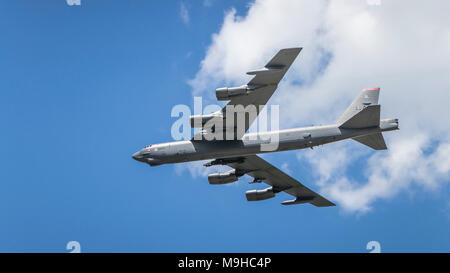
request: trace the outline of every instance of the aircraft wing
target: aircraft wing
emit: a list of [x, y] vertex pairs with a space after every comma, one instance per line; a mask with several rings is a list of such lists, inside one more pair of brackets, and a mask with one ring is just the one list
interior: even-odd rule
[[[244, 95], [234, 96], [230, 96], [228, 104], [217, 114], [224, 118], [224, 120], [232, 120], [235, 127], [239, 120], [243, 124], [242, 128], [227, 128], [224, 125], [221, 130], [226, 131], [230, 131], [234, 133], [233, 139], [241, 139], [242, 137], [251, 125], [277, 88], [278, 84], [302, 49], [303, 48], [290, 48], [281, 50], [261, 69], [247, 72], [247, 74], [255, 76], [248, 82], [246, 86], [250, 90]], [[211, 128], [205, 127], [199, 132], [196, 134], [207, 134], [211, 132]], [[233, 111], [227, 111], [227, 106], [232, 106], [231, 109], [236, 109]], [[253, 110], [248, 114], [244, 114], [249, 110]], [[244, 112], [242, 117], [238, 114]]]
[[263, 159], [256, 155], [255, 155], [241, 157], [240, 160], [230, 160], [232, 163], [224, 163], [227, 165], [248, 175], [269, 185], [271, 185], [274, 191], [283, 191], [295, 197], [297, 199], [284, 202], [282, 204], [287, 205], [305, 203], [310, 203], [315, 206], [320, 207], [334, 206], [336, 205], [308, 188], [298, 181], [272, 165]]

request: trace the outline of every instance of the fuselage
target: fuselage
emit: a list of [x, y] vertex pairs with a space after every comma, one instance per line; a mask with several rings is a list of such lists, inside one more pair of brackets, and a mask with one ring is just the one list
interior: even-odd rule
[[152, 166], [171, 163], [176, 163], [212, 159], [234, 157], [266, 153], [292, 150], [308, 148], [342, 140], [375, 133], [394, 130], [398, 129], [398, 122], [396, 119], [381, 120], [379, 126], [375, 127], [359, 129], [341, 129], [337, 124], [299, 128], [259, 133], [246, 133], [241, 140], [224, 140], [210, 141], [204, 140], [200, 141], [192, 140], [179, 141], [164, 143], [150, 145], [133, 154], [133, 158], [137, 160], [148, 164]]

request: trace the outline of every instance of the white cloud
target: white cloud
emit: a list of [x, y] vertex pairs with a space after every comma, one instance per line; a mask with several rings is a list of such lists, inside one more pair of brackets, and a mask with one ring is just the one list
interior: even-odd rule
[[[375, 200], [390, 198], [414, 185], [431, 190], [436, 190], [446, 181], [450, 178], [449, 165], [450, 143], [440, 143], [427, 152], [429, 143], [427, 136], [418, 134], [407, 138], [400, 136], [395, 136], [391, 138], [389, 151], [373, 153], [368, 157], [359, 151], [349, 151], [355, 146], [345, 143], [346, 147], [342, 146], [337, 149], [330, 149], [324, 148], [320, 153], [308, 152], [303, 154], [318, 176], [319, 185], [322, 189], [323, 194], [336, 201], [347, 210], [364, 212], [370, 210], [372, 204]], [[364, 183], [359, 183], [347, 173], [347, 168], [357, 165], [358, 161], [367, 159], [365, 164], [358, 164], [363, 166], [363, 173], [367, 179]], [[361, 148], [362, 151], [369, 151], [365, 148]]]
[[[385, 134], [390, 150], [381, 152], [371, 152], [362, 146], [355, 145], [350, 142], [325, 146], [322, 150], [299, 151], [299, 160], [309, 162], [313, 167], [321, 192], [347, 210], [363, 212], [370, 210], [377, 199], [392, 198], [400, 192], [417, 187], [429, 190], [437, 189], [450, 179], [450, 108], [447, 104], [450, 100], [450, 65], [450, 17], [445, 13], [450, 7], [450, 2], [441, 0], [431, 2], [421, 1], [384, 1], [378, 6], [369, 5], [364, 0], [340, 1], [334, 0], [300, 1], [258, 0], [251, 4], [247, 15], [240, 17], [233, 8], [225, 16], [223, 25], [218, 33], [213, 35], [213, 40], [195, 78], [190, 81], [194, 94], [214, 99], [213, 89], [222, 85], [241, 85], [251, 78], [244, 73], [262, 65], [281, 48], [303, 46], [303, 50], [280, 86], [270, 103], [280, 104], [281, 128], [303, 125], [332, 123], [362, 88], [381, 86], [382, 118], [399, 118], [401, 130]], [[352, 177], [353, 168], [362, 161], [365, 170], [363, 177]]]
[[180, 16], [182, 20], [185, 24], [189, 24], [190, 20], [189, 10], [184, 2], [180, 2]]
[[288, 174], [292, 174], [292, 170], [290, 168], [289, 163], [286, 162], [282, 164], [280, 168], [283, 171]]

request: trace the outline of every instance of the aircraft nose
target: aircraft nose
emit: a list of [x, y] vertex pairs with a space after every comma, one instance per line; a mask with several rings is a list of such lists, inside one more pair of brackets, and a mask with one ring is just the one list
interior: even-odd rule
[[133, 154], [132, 157], [134, 159], [139, 161], [140, 157], [140, 152], [137, 152]]

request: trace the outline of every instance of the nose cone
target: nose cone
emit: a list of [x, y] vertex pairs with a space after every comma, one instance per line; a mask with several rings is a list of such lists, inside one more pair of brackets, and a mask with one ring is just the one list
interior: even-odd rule
[[141, 159], [140, 151], [137, 152], [132, 155], [132, 158], [138, 161], [142, 160]]

